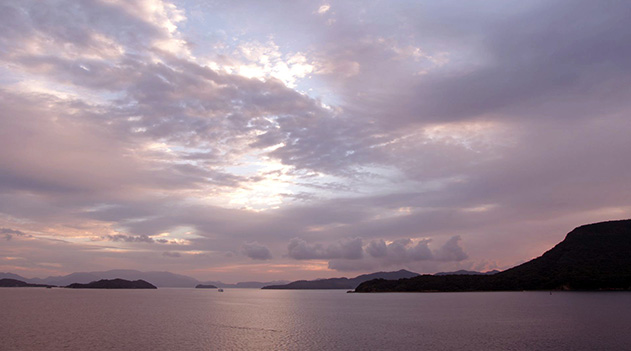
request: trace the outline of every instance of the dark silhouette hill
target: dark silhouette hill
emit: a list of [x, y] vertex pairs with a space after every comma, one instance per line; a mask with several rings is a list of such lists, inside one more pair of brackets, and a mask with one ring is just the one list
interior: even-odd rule
[[303, 280], [295, 281], [288, 284], [264, 286], [262, 289], [354, 289], [363, 282], [375, 279], [393, 279], [408, 278], [418, 276], [418, 273], [410, 272], [404, 269], [394, 272], [379, 272], [361, 275], [354, 278], [335, 278], [312, 280], [311, 281]]
[[80, 272], [74, 273], [64, 276], [50, 277], [43, 279], [31, 279], [30, 282], [45, 283], [62, 286], [66, 286], [73, 283], [87, 283], [104, 279], [116, 279], [118, 278], [128, 280], [142, 280], [149, 281], [159, 287], [193, 287], [200, 282], [194, 278], [169, 272], [144, 272], [136, 270], [119, 269], [115, 270], [90, 272]]
[[195, 286], [195, 288], [200, 289], [214, 289], [218, 288], [214, 285], [208, 284], [199, 284]]
[[434, 291], [492, 291], [537, 290], [631, 290], [631, 220], [621, 220], [591, 224], [578, 227], [569, 233], [563, 241], [539, 257], [530, 261], [502, 272], [491, 275], [448, 275], [438, 276], [424, 275], [413, 278], [394, 281], [378, 280], [367, 281], [357, 287], [356, 292], [411, 292]]
[[97, 281], [91, 282], [87, 284], [74, 283], [67, 286], [65, 288], [80, 289], [157, 289], [157, 287], [143, 280], [138, 280], [132, 281], [121, 279], [112, 279], [110, 280], [104, 279]]
[[54, 287], [51, 285], [37, 284], [33, 284], [27, 283], [23, 281], [14, 279], [4, 278], [5, 279], [0, 279], [0, 287]]
[[473, 271], [465, 270], [457, 270], [459, 271], [447, 272], [442, 272], [434, 273], [435, 276], [448, 275], [490, 275], [495, 274], [501, 272], [497, 270], [495, 270], [484, 272]]

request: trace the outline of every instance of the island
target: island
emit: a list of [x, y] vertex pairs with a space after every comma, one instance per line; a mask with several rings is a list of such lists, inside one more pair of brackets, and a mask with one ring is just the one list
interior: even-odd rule
[[54, 287], [53, 285], [39, 284], [34, 284], [26, 283], [26, 282], [14, 279], [4, 278], [6, 279], [0, 279], [0, 287], [39, 287], [50, 288]]
[[491, 291], [554, 290], [631, 290], [631, 226], [631, 220], [620, 220], [583, 225], [572, 230], [563, 241], [539, 257], [505, 271], [490, 275], [423, 275], [408, 279], [390, 280], [378, 279], [364, 282], [356, 288], [354, 292], [446, 292]]
[[209, 284], [199, 284], [194, 287], [197, 289], [216, 289], [217, 287], [217, 286]]
[[157, 289], [157, 287], [143, 280], [138, 280], [132, 281], [121, 279], [112, 279], [110, 280], [104, 279], [98, 281], [94, 281], [86, 284], [82, 284], [76, 283], [66, 286], [66, 288], [77, 289]]
[[304, 290], [309, 289], [354, 289], [363, 282], [375, 279], [391, 279], [410, 278], [420, 275], [403, 269], [395, 272], [376, 272], [374, 273], [361, 275], [353, 278], [335, 278], [312, 280], [311, 281], [303, 280], [295, 281], [288, 284], [264, 286], [262, 289], [300, 289]]

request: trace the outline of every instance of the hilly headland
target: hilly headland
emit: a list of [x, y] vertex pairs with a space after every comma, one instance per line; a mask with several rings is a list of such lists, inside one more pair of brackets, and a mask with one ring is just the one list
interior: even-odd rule
[[356, 288], [354, 292], [444, 292], [489, 291], [552, 290], [631, 290], [631, 220], [620, 220], [583, 225], [571, 231], [564, 240], [538, 258], [499, 273], [488, 275], [469, 275], [465, 274], [449, 275], [425, 275], [404, 279], [393, 280], [377, 279], [364, 282]]

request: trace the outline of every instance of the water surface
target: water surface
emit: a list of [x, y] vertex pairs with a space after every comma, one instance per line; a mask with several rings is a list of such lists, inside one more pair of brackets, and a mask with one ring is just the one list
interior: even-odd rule
[[0, 350], [379, 350], [631, 350], [631, 336], [628, 331], [631, 320], [631, 293], [619, 292], [531, 292], [347, 294], [343, 291], [310, 291], [227, 289], [224, 293], [202, 289], [116, 290], [82, 290], [26, 288], [2, 288], [0, 292]]

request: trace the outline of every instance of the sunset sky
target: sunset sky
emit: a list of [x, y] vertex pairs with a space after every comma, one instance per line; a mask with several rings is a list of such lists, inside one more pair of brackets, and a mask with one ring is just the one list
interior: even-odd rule
[[35, 277], [120, 268], [181, 273], [203, 280], [243, 281], [348, 276], [403, 268], [424, 274], [441, 271], [506, 269], [540, 255], [580, 224], [631, 217], [631, 1], [317, 1], [5, 0], [0, 3], [0, 271]]

